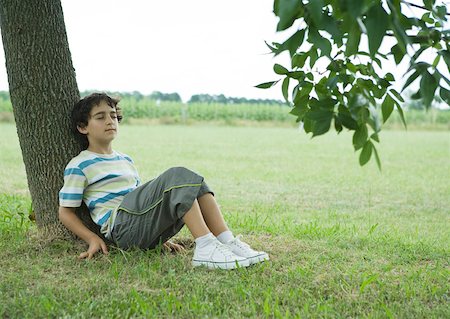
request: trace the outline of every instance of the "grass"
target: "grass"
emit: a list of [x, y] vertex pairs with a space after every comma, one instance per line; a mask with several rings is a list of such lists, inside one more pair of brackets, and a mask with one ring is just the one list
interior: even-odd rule
[[[123, 125], [115, 148], [133, 156], [144, 181], [172, 166], [183, 165], [201, 173], [215, 192], [229, 226], [256, 247], [269, 251], [271, 262], [235, 271], [210, 271], [191, 268], [192, 250], [185, 255], [162, 254], [157, 251], [120, 251], [112, 248], [110, 256], [100, 256], [89, 262], [75, 259], [84, 247], [77, 243], [42, 239], [27, 217], [31, 205], [15, 130], [13, 124], [1, 124], [0, 157], [0, 278], [0, 317], [23, 318], [68, 317], [78, 318], [99, 317], [175, 317], [184, 318], [217, 317], [222, 318], [259, 317], [346, 318], [350, 317], [385, 318], [448, 318], [450, 295], [450, 183], [450, 153], [448, 132], [385, 131], [381, 135], [382, 142], [379, 148], [383, 169], [380, 174], [374, 162], [362, 168], [357, 165], [358, 159], [352, 150], [350, 134], [324, 136], [312, 140], [294, 128], [207, 126], [165, 126]], [[190, 237], [184, 229], [177, 239], [185, 240]]]

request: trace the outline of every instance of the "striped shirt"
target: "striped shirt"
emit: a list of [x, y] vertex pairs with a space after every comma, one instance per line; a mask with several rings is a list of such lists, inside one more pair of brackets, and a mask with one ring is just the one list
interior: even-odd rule
[[79, 207], [83, 200], [89, 209], [93, 221], [101, 227], [101, 232], [109, 238], [111, 227], [114, 222], [118, 207], [126, 194], [135, 189], [141, 183], [136, 169], [132, 160], [129, 156], [115, 151], [111, 154], [99, 154], [86, 150], [84, 150], [67, 164], [64, 174], [64, 184], [59, 193], [59, 205], [65, 207]]

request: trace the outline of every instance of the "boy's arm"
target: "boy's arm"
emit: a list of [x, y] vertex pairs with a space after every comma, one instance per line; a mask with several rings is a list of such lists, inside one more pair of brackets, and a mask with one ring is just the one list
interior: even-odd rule
[[75, 208], [72, 208], [60, 206], [59, 209], [59, 218], [63, 225], [67, 227], [71, 231], [86, 242], [89, 246], [88, 250], [80, 254], [78, 258], [83, 259], [85, 258], [90, 259], [99, 251], [101, 251], [105, 254], [108, 254], [108, 250], [106, 245], [104, 241], [97, 235], [88, 229], [82, 222], [75, 213]]

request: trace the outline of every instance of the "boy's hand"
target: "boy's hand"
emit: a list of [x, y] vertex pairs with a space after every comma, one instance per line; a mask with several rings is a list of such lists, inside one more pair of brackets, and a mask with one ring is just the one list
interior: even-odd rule
[[89, 241], [89, 247], [87, 251], [80, 254], [78, 258], [81, 259], [86, 259], [84, 258], [91, 259], [98, 251], [102, 251], [102, 253], [106, 255], [108, 254], [108, 250], [106, 245], [104, 241], [100, 238], [96, 236], [96, 237]]
[[184, 251], [186, 249], [181, 245], [177, 244], [170, 241], [168, 241], [163, 244], [164, 248], [170, 251], [171, 252], [180, 253]]

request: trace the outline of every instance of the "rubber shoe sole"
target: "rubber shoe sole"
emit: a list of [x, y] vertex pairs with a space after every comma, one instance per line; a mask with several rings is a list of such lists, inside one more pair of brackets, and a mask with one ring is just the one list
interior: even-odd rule
[[192, 263], [193, 267], [198, 267], [203, 266], [209, 269], [228, 269], [226, 270], [239, 268], [246, 267], [250, 266], [250, 262], [248, 259], [244, 259], [239, 261], [219, 262], [215, 262], [198, 260], [193, 260]]
[[262, 262], [270, 260], [269, 255], [266, 253], [262, 253], [260, 254], [252, 257], [248, 257], [247, 260], [249, 261], [250, 265], [256, 264]]

